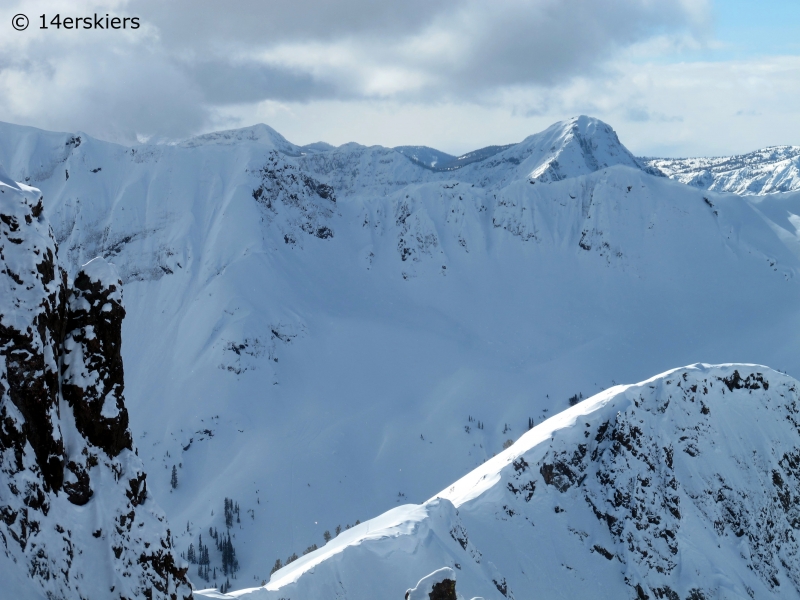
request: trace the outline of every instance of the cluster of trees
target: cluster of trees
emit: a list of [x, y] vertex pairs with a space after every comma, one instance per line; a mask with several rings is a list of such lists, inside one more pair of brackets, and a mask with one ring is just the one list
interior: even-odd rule
[[235, 514], [236, 519], [236, 523], [240, 523], [240, 511], [238, 503], [235, 503], [233, 500], [226, 497], [224, 500], [224, 512], [226, 528], [230, 529], [233, 525], [233, 519]]
[[230, 533], [228, 531], [227, 535], [223, 534], [220, 541], [219, 536], [216, 540], [217, 544], [217, 549], [220, 551], [222, 560], [222, 571], [224, 576], [230, 575], [235, 577], [235, 576], [239, 569], [239, 565], [235, 549], [233, 545]]
[[[286, 559], [285, 564], [279, 557], [275, 562], [270, 572], [271, 575], [280, 569], [290, 564], [299, 558], [297, 554], [295, 552]], [[324, 531], [323, 537], [326, 544], [336, 536], [340, 535], [343, 530], [340, 524], [335, 527], [335, 536], [328, 530]], [[316, 542], [303, 551], [303, 555], [308, 554], [318, 549]], [[350, 528], [360, 524], [360, 520], [356, 520], [354, 525], [347, 524], [344, 530], [349, 530]]]
[[295, 552], [286, 559], [285, 565], [280, 558], [276, 559], [275, 563], [270, 572], [270, 576], [277, 571], [285, 566], [290, 564], [295, 561], [299, 558]]
[[186, 558], [189, 563], [198, 565], [198, 576], [208, 582], [209, 580], [210, 560], [209, 555], [208, 546], [203, 544], [202, 539], [202, 535], [199, 535], [198, 548], [196, 551], [192, 542], [190, 544], [187, 553]]
[[[471, 423], [475, 423], [475, 427], [478, 429], [482, 430], [484, 429], [484, 425], [482, 421], [477, 420], [473, 417], [470, 415], [468, 415], [468, 421]], [[469, 433], [470, 427], [465, 425], [465, 429], [467, 433]]]
[[580, 393], [572, 396], [567, 400], [569, 400], [569, 404], [570, 406], [574, 406], [578, 403], [583, 400], [583, 398], [582, 393]]
[[[227, 578], [220, 589], [223, 593], [230, 589], [231, 585], [228, 576], [235, 578], [239, 568], [239, 564], [230, 531], [221, 535], [215, 527], [209, 527], [208, 534], [215, 542], [216, 547], [221, 556], [221, 574]], [[184, 557], [189, 563], [198, 565], [198, 577], [207, 582], [214, 580], [216, 586], [217, 567], [211, 567], [208, 546], [203, 543], [201, 533], [198, 539], [198, 545], [196, 550], [193, 542], [189, 544], [188, 551]], [[237, 523], [241, 522], [239, 505], [231, 499], [225, 497], [224, 506], [224, 513], [226, 526], [229, 530], [232, 526], [235, 518]], [[187, 532], [189, 529], [189, 523], [187, 523]]]

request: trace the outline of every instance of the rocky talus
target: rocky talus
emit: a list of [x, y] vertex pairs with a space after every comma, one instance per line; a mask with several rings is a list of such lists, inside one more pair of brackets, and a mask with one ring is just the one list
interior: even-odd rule
[[186, 571], [174, 553], [165, 517], [148, 494], [146, 476], [131, 437], [124, 400], [124, 378], [121, 354], [121, 325], [125, 314], [121, 284], [114, 268], [100, 258], [85, 264], [71, 283], [57, 260], [57, 247], [38, 190], [13, 182], [0, 167], [0, 545], [0, 574], [29, 598], [121, 598], [176, 599], [192, 597]]

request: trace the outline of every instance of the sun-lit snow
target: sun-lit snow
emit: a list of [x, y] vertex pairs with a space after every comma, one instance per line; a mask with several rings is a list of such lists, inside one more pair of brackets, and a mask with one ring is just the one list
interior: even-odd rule
[[558, 414], [523, 435], [514, 445], [421, 505], [402, 507], [357, 527], [346, 539], [338, 540], [277, 572], [267, 586], [232, 593], [233, 597], [271, 600], [283, 597], [312, 598], [401, 598], [409, 583], [439, 567], [457, 573], [457, 590], [462, 597], [534, 599], [568, 597], [617, 598], [640, 597], [685, 598], [800, 598], [800, 545], [794, 534], [798, 519], [800, 381], [756, 365], [696, 365], [660, 374], [636, 385], [616, 386]]
[[670, 177], [692, 186], [716, 191], [737, 193], [745, 195], [759, 195], [800, 190], [800, 146], [776, 146], [762, 149], [748, 154], [726, 157], [675, 159], [642, 159], [645, 163], [660, 170]]

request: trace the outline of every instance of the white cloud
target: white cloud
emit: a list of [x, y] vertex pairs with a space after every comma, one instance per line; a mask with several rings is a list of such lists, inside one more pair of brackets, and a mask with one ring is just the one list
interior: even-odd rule
[[579, 114], [593, 114], [614, 126], [624, 143], [636, 154], [669, 156], [716, 155], [744, 152], [768, 145], [800, 143], [800, 57], [776, 57], [749, 61], [663, 64], [620, 61], [608, 66], [600, 76], [579, 77], [559, 86], [520, 86], [503, 88], [482, 102], [406, 102], [395, 100], [322, 100], [305, 103], [268, 102], [222, 108], [215, 114], [217, 128], [265, 120], [297, 144], [322, 140], [337, 144], [350, 141], [385, 145], [426, 144], [457, 154], [487, 145], [517, 142], [558, 120]]
[[136, 31], [40, 31], [36, 15], [66, 10], [63, 4], [49, 1], [11, 3], [0, 10], [0, 27], [23, 9], [32, 18], [32, 27], [24, 32], [7, 31], [0, 38], [0, 119], [59, 129], [81, 129], [101, 137], [134, 140], [136, 135], [178, 137], [205, 130], [237, 114], [244, 125], [266, 103], [296, 104], [301, 112], [336, 101], [380, 113], [395, 105], [435, 109], [442, 105], [482, 106], [485, 112], [507, 87], [560, 88], [576, 78], [589, 76], [624, 49], [664, 34], [693, 36], [708, 17], [708, 0], [500, 0], [496, 2], [408, 0], [402, 3], [347, 0], [335, 3], [309, 0], [281, 3], [247, 0], [231, 3], [191, 0], [134, 0], [99, 3], [87, 0], [70, 3], [69, 16], [98, 13], [140, 17], [143, 27]]
[[[0, 119], [60, 130], [81, 130], [109, 139], [176, 138], [216, 128], [266, 122], [300, 144], [321, 139], [334, 143], [427, 144], [456, 153], [487, 145], [517, 141], [559, 119], [583, 113], [598, 116], [612, 124], [632, 151], [645, 154], [727, 154], [770, 144], [800, 142], [800, 58], [789, 56], [725, 62], [674, 62], [682, 56], [697, 56], [720, 46], [710, 35], [710, 2], [691, 0], [503, 0], [493, 3], [462, 1], [388, 3], [357, 0], [327, 3], [314, 0], [280, 3], [245, 0], [235, 3], [141, 0], [71, 3], [70, 14], [112, 13], [142, 18], [143, 28], [134, 32], [38, 31], [36, 15], [64, 10], [63, 4], [50, 1], [9, 4], [0, 9], [0, 27], [8, 28], [0, 38]], [[11, 15], [25, 10], [33, 22], [26, 33], [10, 30]]]

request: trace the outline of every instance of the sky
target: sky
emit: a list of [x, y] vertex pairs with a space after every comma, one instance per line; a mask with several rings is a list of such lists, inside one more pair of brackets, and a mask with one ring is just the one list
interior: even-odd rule
[[[451, 0], [428, 1], [325, 0], [122, 0], [110, 1], [3, 0], [0, 13], [0, 120], [52, 130], [79, 131], [117, 143], [168, 142], [211, 131], [267, 123], [295, 143], [426, 145], [457, 155], [487, 145], [517, 142], [555, 122], [583, 113], [599, 118], [614, 126], [624, 144], [637, 155], [673, 157], [734, 154], [770, 145], [800, 144], [800, 6], [797, 0]], [[49, 23], [57, 14], [61, 17], [137, 17], [141, 26], [134, 30], [59, 29]], [[27, 14], [31, 25], [22, 32], [11, 28], [14, 15]], [[40, 29], [42, 15], [49, 28]]]

